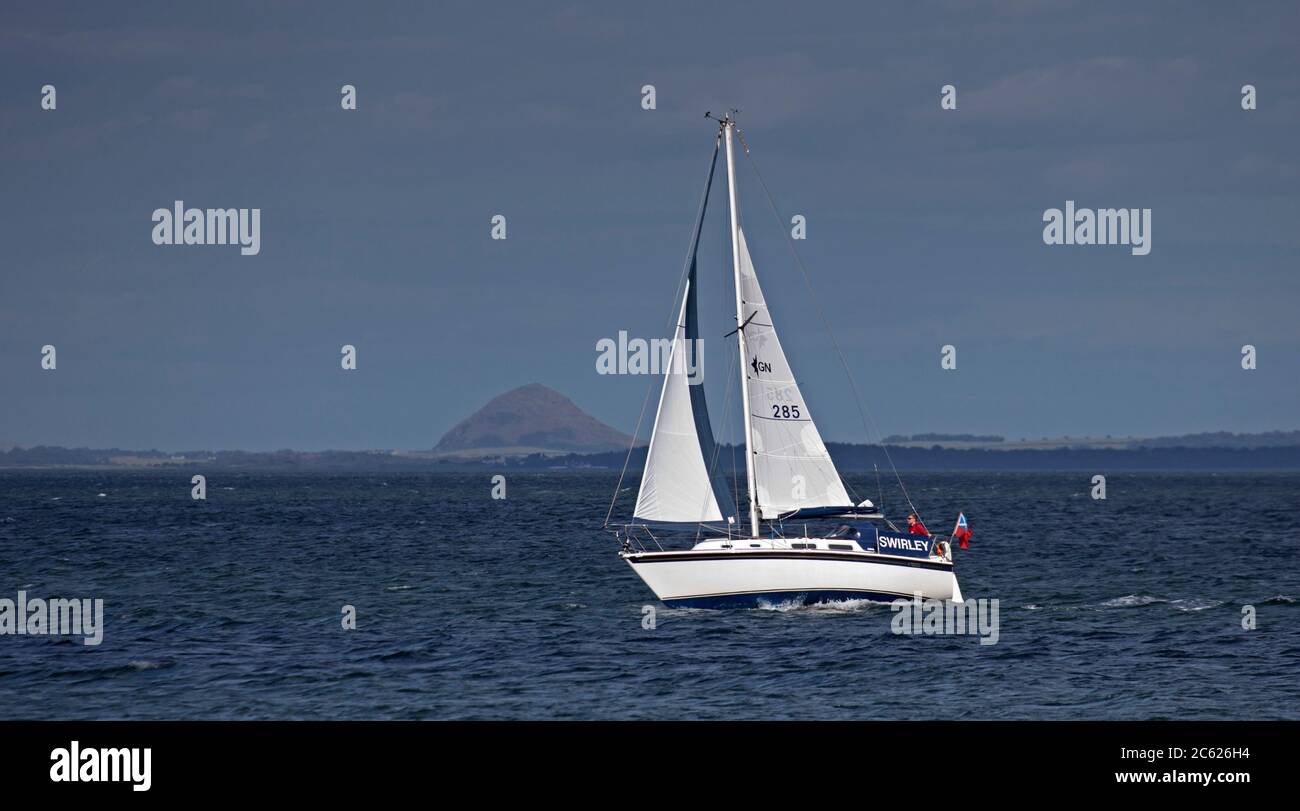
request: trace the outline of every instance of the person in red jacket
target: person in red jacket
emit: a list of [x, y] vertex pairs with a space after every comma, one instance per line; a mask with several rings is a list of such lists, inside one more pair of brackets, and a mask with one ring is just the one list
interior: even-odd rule
[[927, 536], [931, 535], [921, 522], [916, 514], [914, 513], [908, 515], [908, 525], [910, 534]]

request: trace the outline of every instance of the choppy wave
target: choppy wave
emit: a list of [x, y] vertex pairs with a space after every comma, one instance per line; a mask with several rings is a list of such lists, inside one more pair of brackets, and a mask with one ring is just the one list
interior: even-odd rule
[[755, 610], [783, 612], [798, 611], [828, 613], [852, 613], [888, 607], [887, 603], [863, 599], [836, 600], [819, 602], [810, 602], [804, 599], [788, 599], [775, 602], [767, 600], [758, 600]]
[[[95, 718], [630, 718], [1300, 718], [1300, 687], [1285, 657], [1300, 649], [1300, 625], [1287, 618], [1297, 603], [1294, 569], [1276, 554], [1264, 557], [1187, 530], [1216, 520], [1223, 502], [1238, 507], [1240, 533], [1294, 538], [1300, 519], [1278, 505], [1300, 504], [1300, 474], [1135, 475], [1101, 504], [1085, 499], [1087, 478], [1071, 473], [997, 474], [997, 488], [981, 473], [912, 475], [926, 515], [966, 514], [976, 535], [956, 564], [964, 593], [1001, 600], [999, 642], [983, 647], [974, 638], [893, 635], [889, 605], [860, 599], [827, 604], [786, 601], [742, 611], [672, 608], [658, 604], [600, 529], [620, 472], [512, 473], [509, 502], [494, 502], [478, 474], [296, 475], [240, 474], [237, 492], [213, 487], [199, 506], [169, 473], [0, 473], [0, 596], [104, 598], [104, 642], [86, 647], [79, 636], [0, 639], [0, 717]], [[1244, 629], [1239, 607], [1260, 608], [1257, 630]], [[356, 608], [356, 630], [342, 624], [344, 603]], [[873, 475], [850, 483], [874, 493]], [[656, 605], [655, 623], [644, 623], [644, 605]]]
[[1225, 605], [1227, 601], [1204, 598], [1184, 598], [1169, 601], [1171, 606], [1183, 611], [1201, 611], [1219, 607]]
[[1226, 605], [1229, 601], [1206, 597], [1164, 598], [1146, 594], [1130, 594], [1087, 605], [1081, 607], [1098, 610], [1132, 608], [1140, 608], [1150, 606], [1167, 606], [1183, 611], [1202, 611]]
[[1168, 600], [1161, 598], [1148, 595], [1142, 595], [1131, 594], [1120, 597], [1109, 599], [1096, 605], [1101, 608], [1118, 608], [1139, 607], [1159, 603], [1169, 602]]

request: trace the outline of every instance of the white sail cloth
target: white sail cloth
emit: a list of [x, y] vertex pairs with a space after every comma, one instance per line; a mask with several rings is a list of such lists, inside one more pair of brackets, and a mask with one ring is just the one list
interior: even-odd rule
[[756, 497], [761, 518], [770, 519], [799, 508], [853, 505], [810, 414], [776, 334], [742, 231], [738, 235], [742, 308], [747, 359], [746, 380], [751, 418], [750, 450], [753, 454]]
[[[720, 505], [716, 477], [709, 474], [718, 460], [705, 458], [705, 450], [713, 447], [713, 436], [701, 437], [692, 400], [692, 387], [702, 385], [700, 342], [688, 339], [687, 318], [693, 280], [688, 280], [680, 314], [673, 338], [656, 417], [634, 514], [637, 519], [653, 522], [716, 522], [735, 514], [728, 498]], [[702, 390], [696, 396], [702, 398]]]

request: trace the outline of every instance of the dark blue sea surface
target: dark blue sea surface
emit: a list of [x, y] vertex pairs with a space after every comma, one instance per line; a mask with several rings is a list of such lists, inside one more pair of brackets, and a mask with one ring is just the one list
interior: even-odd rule
[[[105, 600], [104, 642], [95, 648], [71, 637], [0, 636], [0, 718], [234, 718], [524, 719], [933, 718], [1300, 718], [1300, 473], [1117, 473], [1108, 477], [1106, 501], [1091, 499], [1088, 473], [917, 473], [907, 477], [908, 490], [932, 529], [946, 529], [963, 509], [975, 530], [971, 549], [957, 552], [957, 571], [965, 597], [1000, 599], [999, 642], [982, 646], [976, 636], [902, 636], [891, 633], [891, 607], [865, 603], [727, 611], [666, 609], [618, 557], [615, 539], [600, 529], [617, 476], [606, 472], [507, 473], [507, 499], [492, 500], [490, 474], [281, 474], [209, 472], [207, 501], [191, 500], [190, 472], [0, 471], [0, 597], [91, 597]], [[356, 606], [357, 630], [341, 628], [343, 605]], [[875, 480], [849, 476], [860, 493], [875, 494]], [[645, 605], [657, 605], [655, 628], [642, 628]], [[1257, 628], [1242, 629], [1244, 606], [1254, 606]], [[634, 479], [620, 502], [626, 515], [636, 494]]]

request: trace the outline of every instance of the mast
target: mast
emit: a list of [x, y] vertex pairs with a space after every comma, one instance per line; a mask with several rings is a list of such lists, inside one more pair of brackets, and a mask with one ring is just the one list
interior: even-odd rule
[[728, 177], [730, 221], [736, 303], [736, 317], [741, 379], [740, 384], [743, 402], [747, 485], [751, 530], [751, 537], [759, 537], [759, 522], [753, 453], [751, 448], [752, 428], [748, 378], [749, 374], [741, 284], [738, 212], [733, 150], [733, 131], [735, 124], [731, 116], [727, 115], [721, 122], [725, 135]]

